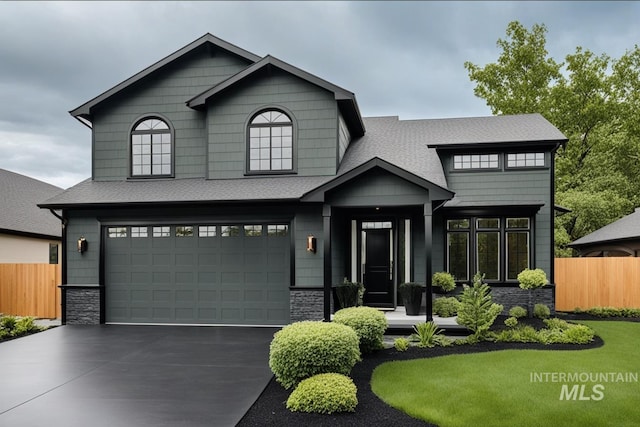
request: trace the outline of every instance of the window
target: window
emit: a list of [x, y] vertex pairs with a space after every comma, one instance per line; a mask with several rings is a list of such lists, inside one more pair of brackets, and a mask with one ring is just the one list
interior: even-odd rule
[[144, 238], [148, 237], [148, 227], [131, 227], [131, 237], [134, 238]]
[[248, 159], [249, 165], [248, 169], [250, 172], [271, 171], [293, 171], [293, 125], [289, 116], [282, 112], [277, 110], [267, 110], [258, 114], [251, 120], [248, 130]]
[[190, 237], [194, 235], [194, 227], [192, 226], [176, 226], [176, 237]]
[[278, 225], [268, 225], [268, 229], [267, 227], [268, 232], [268, 236], [284, 236], [288, 235], [288, 225], [280, 224], [276, 224]]
[[248, 237], [255, 237], [262, 236], [262, 225], [244, 225], [244, 235]]
[[157, 118], [149, 118], [142, 121], [136, 125], [131, 133], [131, 176], [170, 176], [172, 173], [172, 143], [171, 130], [166, 122]]
[[240, 227], [236, 225], [232, 225], [224, 226], [225, 225], [221, 226], [221, 236], [224, 237], [231, 237], [240, 236]]
[[487, 281], [515, 281], [519, 273], [530, 265], [531, 253], [531, 219], [527, 217], [478, 217], [474, 218], [450, 219], [446, 221], [447, 227], [446, 253], [447, 257], [447, 270], [459, 281], [467, 281], [477, 272], [484, 274]]
[[217, 226], [199, 226], [199, 237], [215, 237], [216, 235]]
[[154, 226], [153, 229], [153, 237], [159, 238], [166, 237], [170, 237], [170, 227], [168, 226]]
[[108, 238], [123, 238], [127, 237], [127, 227], [109, 227], [107, 231]]
[[512, 153], [507, 155], [507, 168], [533, 167], [545, 167], [545, 153]]
[[497, 169], [499, 166], [498, 154], [476, 154], [472, 155], [454, 155], [454, 169], [459, 170], [482, 169]]

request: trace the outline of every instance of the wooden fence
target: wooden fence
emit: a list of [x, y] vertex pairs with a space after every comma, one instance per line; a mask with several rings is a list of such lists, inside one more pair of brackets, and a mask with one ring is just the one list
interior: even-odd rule
[[61, 282], [61, 264], [0, 264], [0, 313], [21, 316], [31, 316], [39, 318], [61, 318], [61, 293], [58, 287]]
[[640, 258], [632, 257], [585, 257], [583, 258], [557, 258], [555, 261], [556, 311], [571, 311], [577, 308], [585, 309], [595, 307], [640, 308]]

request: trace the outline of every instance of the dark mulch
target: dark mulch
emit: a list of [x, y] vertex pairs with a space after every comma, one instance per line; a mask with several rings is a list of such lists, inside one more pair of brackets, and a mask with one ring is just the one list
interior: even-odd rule
[[[432, 425], [413, 418], [387, 405], [371, 391], [370, 382], [372, 371], [380, 364], [390, 361], [435, 357], [454, 354], [464, 354], [495, 351], [510, 349], [579, 350], [603, 346], [603, 340], [596, 336], [595, 341], [587, 345], [554, 344], [550, 345], [519, 343], [504, 343], [482, 342], [475, 345], [464, 345], [426, 349], [411, 347], [407, 352], [399, 352], [392, 348], [378, 351], [364, 356], [362, 361], [355, 365], [350, 375], [357, 387], [358, 405], [355, 412], [328, 415], [297, 413], [287, 410], [285, 404], [292, 390], [286, 390], [272, 379], [258, 399], [239, 423], [238, 427], [259, 426], [297, 427], [302, 426], [403, 426], [427, 426]], [[577, 315], [564, 316], [558, 315], [566, 320], [604, 320], [593, 316]], [[521, 319], [519, 323], [526, 323], [538, 328], [544, 327], [544, 323], [538, 319]], [[505, 316], [499, 316], [492, 329], [496, 331], [503, 328]]]

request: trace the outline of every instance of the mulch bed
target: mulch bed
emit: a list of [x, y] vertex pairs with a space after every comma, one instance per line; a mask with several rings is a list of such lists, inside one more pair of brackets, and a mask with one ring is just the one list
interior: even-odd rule
[[[292, 390], [286, 390], [273, 379], [269, 383], [261, 395], [238, 424], [239, 427], [262, 426], [298, 427], [303, 426], [398, 426], [407, 427], [432, 425], [413, 418], [387, 405], [371, 391], [370, 382], [372, 371], [380, 364], [390, 361], [435, 357], [454, 354], [465, 354], [513, 349], [578, 350], [600, 347], [605, 343], [597, 336], [592, 343], [585, 345], [559, 344], [548, 345], [524, 343], [505, 343], [483, 342], [473, 345], [464, 345], [423, 349], [412, 347], [405, 352], [398, 352], [394, 348], [382, 350], [364, 356], [362, 361], [356, 364], [350, 375], [357, 388], [358, 405], [355, 413], [344, 413], [328, 415], [290, 412], [285, 405]], [[568, 321], [577, 320], [606, 320], [595, 316], [567, 314], [558, 314], [558, 316]], [[530, 324], [538, 329], [545, 326], [540, 319], [520, 319], [520, 323]], [[492, 329], [497, 331], [503, 328], [505, 316], [499, 316]], [[607, 320], [640, 321], [640, 319], [622, 319], [611, 318]]]

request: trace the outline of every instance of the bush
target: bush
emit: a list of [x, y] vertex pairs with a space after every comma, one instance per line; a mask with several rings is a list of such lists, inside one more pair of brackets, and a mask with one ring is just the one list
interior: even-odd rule
[[524, 308], [520, 306], [513, 306], [509, 311], [509, 316], [517, 318], [522, 318], [527, 316], [527, 310]]
[[435, 272], [432, 277], [432, 286], [435, 286], [441, 288], [443, 292], [448, 292], [454, 290], [456, 285], [454, 278], [450, 273], [446, 272]]
[[505, 330], [495, 335], [496, 341], [503, 342], [520, 342], [531, 343], [554, 344], [558, 343], [579, 344], [586, 344], [592, 341], [596, 333], [587, 326], [578, 324], [569, 324], [563, 320], [554, 318], [555, 319], [547, 319], [544, 321], [547, 327], [537, 331], [532, 327], [527, 325]]
[[576, 325], [571, 325], [564, 333], [567, 338], [567, 342], [575, 344], [586, 344], [594, 340], [595, 333], [592, 329], [585, 325], [578, 324]]
[[316, 375], [301, 381], [291, 394], [286, 403], [286, 407], [292, 411], [312, 413], [330, 414], [340, 412], [354, 412], [357, 405], [357, 389], [354, 383], [349, 377], [335, 373], [325, 373]]
[[535, 289], [544, 286], [548, 281], [545, 272], [541, 269], [531, 270], [527, 268], [518, 274], [517, 278], [519, 285], [522, 289]]
[[535, 304], [533, 312], [535, 317], [542, 319], [547, 319], [550, 315], [550, 311], [549, 307], [543, 304]]
[[516, 317], [510, 317], [506, 319], [505, 320], [504, 322], [506, 326], [511, 327], [515, 327], [518, 323], [518, 321]]
[[0, 317], [0, 339], [15, 337], [19, 337], [25, 335], [41, 331], [46, 329], [35, 324], [35, 319], [31, 317], [2, 316], [4, 317]]
[[496, 341], [501, 342], [512, 342], [531, 343], [535, 343], [539, 342], [538, 332], [532, 326], [528, 325], [522, 325], [517, 327], [500, 331], [496, 336]]
[[354, 412], [357, 405], [357, 388], [350, 378], [340, 374], [332, 373], [326, 373], [313, 376], [300, 382], [300, 383], [292, 393], [286, 403], [286, 407], [292, 411], [312, 413], [330, 414], [338, 412]]
[[339, 310], [334, 315], [333, 321], [348, 326], [354, 329], [359, 339], [360, 349], [362, 353], [366, 353], [383, 348], [383, 337], [388, 325], [386, 317], [381, 311], [372, 307], [352, 307]]
[[457, 298], [453, 297], [447, 297], [443, 298], [438, 298], [434, 300], [433, 305], [433, 314], [443, 317], [451, 317], [456, 315], [460, 306], [460, 302]]
[[334, 322], [304, 321], [291, 324], [276, 332], [270, 345], [269, 366], [278, 382], [287, 390], [302, 380], [317, 374], [333, 372], [348, 375], [353, 367], [360, 359], [359, 340], [357, 334], [351, 327]]
[[437, 345], [443, 346], [447, 346], [451, 344], [451, 340], [441, 334], [441, 331], [433, 321], [423, 322], [413, 326], [415, 333], [411, 335], [412, 339], [418, 342], [418, 347], [424, 348], [429, 347], [433, 347]]
[[345, 277], [342, 283], [335, 286], [335, 291], [338, 301], [338, 307], [335, 307], [336, 310], [349, 307], [362, 306], [365, 289], [363, 284], [358, 282], [351, 282]]
[[556, 318], [552, 318], [550, 319], [544, 319], [543, 321], [547, 328], [552, 330], [555, 329], [561, 330], [565, 330], [569, 329], [570, 325], [569, 323], [562, 319]]
[[596, 307], [585, 310], [577, 308], [573, 312], [579, 314], [584, 313], [599, 317], [628, 317], [635, 318], [640, 317], [640, 309], [628, 308], [599, 307]]
[[501, 313], [503, 306], [498, 304], [492, 303], [489, 286], [483, 283], [483, 275], [477, 274], [474, 277], [474, 282], [473, 287], [464, 286], [464, 290], [460, 298], [461, 303], [458, 312], [458, 323], [470, 329], [477, 338], [484, 338], [497, 316]]
[[397, 351], [402, 352], [403, 352], [409, 349], [410, 343], [408, 339], [401, 337], [400, 338], [396, 338], [394, 341], [394, 346]]

